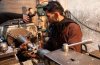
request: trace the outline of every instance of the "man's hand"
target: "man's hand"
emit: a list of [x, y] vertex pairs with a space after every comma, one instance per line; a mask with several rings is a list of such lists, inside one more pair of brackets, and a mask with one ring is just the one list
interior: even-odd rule
[[23, 14], [23, 21], [26, 23], [30, 22], [29, 21], [29, 16], [25, 14]]

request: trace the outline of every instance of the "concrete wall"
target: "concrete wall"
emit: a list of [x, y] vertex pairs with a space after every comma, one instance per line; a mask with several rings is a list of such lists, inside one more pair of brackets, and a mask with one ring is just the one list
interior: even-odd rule
[[67, 0], [55, 0], [61, 3], [60, 4], [64, 7], [64, 11], [65, 9], [66, 11], [68, 4]]
[[[89, 52], [94, 50], [98, 49], [98, 44], [100, 44], [100, 13], [99, 15], [100, 11], [100, 0], [67, 0], [68, 4], [67, 9], [71, 11], [71, 12], [82, 24], [79, 23], [81, 26], [83, 33], [83, 40], [92, 39], [93, 41], [93, 43], [88, 45], [88, 50]], [[87, 26], [84, 26], [85, 24]], [[94, 30], [91, 30], [92, 28]], [[83, 23], [84, 25], [82, 25]], [[87, 28], [88, 26], [89, 28]], [[89, 29], [90, 27], [91, 29]]]
[[11, 12], [18, 13], [22, 13], [22, 9], [23, 7], [30, 8], [28, 7], [34, 8], [35, 11], [36, 7], [35, 9], [36, 5], [36, 0], [1, 0], [0, 3], [0, 12]]

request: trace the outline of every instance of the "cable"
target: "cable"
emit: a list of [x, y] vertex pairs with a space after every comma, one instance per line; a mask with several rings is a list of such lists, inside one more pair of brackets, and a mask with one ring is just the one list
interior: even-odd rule
[[[77, 19], [70, 11], [66, 10], [65, 13], [65, 15], [68, 14], [68, 18], [69, 16], [71, 18], [72, 15], [74, 19], [81, 24], [87, 28], [93, 31], [100, 33], [100, 31], [92, 28], [86, 25]], [[67, 13], [67, 12], [68, 12], [69, 13]], [[70, 16], [69, 15], [70, 14]]]

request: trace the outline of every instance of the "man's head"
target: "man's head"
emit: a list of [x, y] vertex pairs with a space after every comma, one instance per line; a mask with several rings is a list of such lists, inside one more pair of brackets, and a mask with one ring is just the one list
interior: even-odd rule
[[55, 1], [51, 1], [42, 9], [45, 11], [48, 18], [50, 22], [51, 23], [55, 21], [55, 22], [60, 21], [58, 19], [62, 16], [63, 16], [64, 9], [63, 8], [59, 2]]
[[33, 14], [34, 12], [32, 8], [29, 8], [28, 10], [28, 14], [29, 12]]

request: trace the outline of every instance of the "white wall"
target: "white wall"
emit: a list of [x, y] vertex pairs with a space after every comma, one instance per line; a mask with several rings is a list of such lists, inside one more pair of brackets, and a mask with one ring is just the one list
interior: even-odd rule
[[68, 7], [67, 5], [68, 9], [69, 10], [70, 10], [72, 14], [76, 17], [77, 17], [77, 19], [87, 26], [99, 32], [92, 31], [94, 30], [91, 30], [81, 24], [80, 23], [83, 33], [83, 40], [86, 39], [92, 39], [94, 43], [93, 43], [89, 45], [88, 46], [88, 50], [89, 52], [94, 50], [98, 49], [98, 44], [100, 44], [100, 13], [99, 15], [100, 11], [100, 0], [68, 0], [68, 5], [67, 3]]
[[67, 8], [68, 4], [67, 0], [55, 0], [59, 2], [60, 2], [64, 9], [65, 11]]
[[60, 2], [60, 3], [63, 7], [65, 11], [67, 8], [68, 3], [67, 0], [48, 0], [51, 1], [56, 1]]

